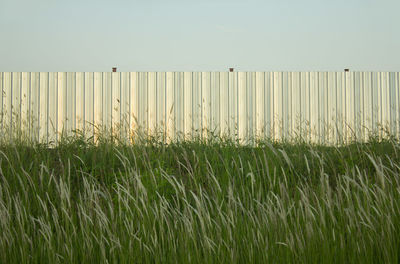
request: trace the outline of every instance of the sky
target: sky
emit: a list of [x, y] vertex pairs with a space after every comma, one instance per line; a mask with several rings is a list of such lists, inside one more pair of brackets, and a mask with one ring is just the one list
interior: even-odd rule
[[249, 0], [245, 1], [229, 0], [146, 0], [87, 0], [0, 0], [0, 71], [90, 71], [110, 71], [114, 65], [121, 71], [227, 71], [230, 66], [239, 71], [343, 71], [346, 67], [353, 71], [400, 71], [400, 0]]

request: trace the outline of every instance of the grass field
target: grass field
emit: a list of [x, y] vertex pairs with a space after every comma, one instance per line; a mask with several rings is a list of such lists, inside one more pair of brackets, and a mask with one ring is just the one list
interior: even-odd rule
[[102, 140], [95, 145], [80, 138], [70, 138], [54, 148], [39, 144], [18, 143], [3, 143], [0, 147], [0, 263], [9, 263], [254, 263], [400, 263], [400, 144], [392, 140], [355, 143], [340, 147], [330, 147], [297, 143], [262, 143], [255, 147], [238, 146], [232, 142], [218, 140], [207, 142], [186, 142], [164, 145], [149, 141], [130, 146]]

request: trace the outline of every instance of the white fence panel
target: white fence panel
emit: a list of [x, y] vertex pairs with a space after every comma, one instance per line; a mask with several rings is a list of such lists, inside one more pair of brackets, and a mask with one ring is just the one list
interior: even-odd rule
[[192, 139], [198, 137], [206, 138], [212, 133], [218, 136], [226, 136], [243, 143], [253, 142], [257, 139], [267, 139], [278, 140], [300, 138], [317, 143], [340, 143], [352, 139], [367, 140], [370, 134], [376, 133], [381, 137], [387, 132], [394, 136], [400, 137], [400, 84], [398, 72], [131, 72], [127, 73], [95, 72], [39, 72], [0, 72], [0, 109], [1, 133], [4, 138], [21, 135], [47, 143], [59, 141], [61, 133], [69, 133], [75, 130], [90, 136], [99, 129], [104, 129], [121, 138], [130, 139], [140, 131], [144, 136], [161, 135], [164, 140]]

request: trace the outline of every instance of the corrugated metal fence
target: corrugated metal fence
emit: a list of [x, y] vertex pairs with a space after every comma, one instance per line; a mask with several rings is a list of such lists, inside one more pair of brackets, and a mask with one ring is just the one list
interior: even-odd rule
[[382, 136], [382, 127], [395, 136], [399, 136], [400, 105], [399, 72], [115, 72], [1, 72], [0, 76], [1, 104], [1, 125], [2, 135], [24, 132], [34, 139], [46, 142], [57, 142], [62, 131], [80, 130], [91, 136], [94, 127], [110, 128], [124, 138], [139, 131], [149, 136], [158, 132], [167, 140], [183, 138], [188, 139], [199, 136], [206, 137], [212, 134], [226, 136], [246, 142], [259, 138], [270, 138], [274, 140], [289, 139], [300, 137], [308, 141], [320, 143], [333, 143], [345, 141], [351, 138], [366, 139], [369, 134], [377, 131]]

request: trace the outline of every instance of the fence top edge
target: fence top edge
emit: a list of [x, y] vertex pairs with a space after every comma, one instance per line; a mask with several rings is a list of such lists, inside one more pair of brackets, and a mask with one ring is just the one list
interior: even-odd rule
[[97, 71], [93, 72], [92, 71], [88, 72], [87, 71], [83, 72], [77, 71], [79, 72], [70, 72], [72, 71], [64, 72], [40, 72], [34, 71], [30, 72], [20, 71], [2, 71], [1, 73], [5, 74], [16, 73], [33, 73], [37, 74], [42, 73], [54, 73], [52, 74], [59, 73], [57, 74], [64, 73], [70, 74], [73, 73], [106, 73], [110, 74], [131, 73], [225, 73], [229, 74], [242, 73], [341, 73], [345, 74], [350, 73], [350, 74], [355, 73], [383, 73], [387, 74], [390, 73], [399, 74], [400, 72], [392, 71], [352, 71], [348, 72], [340, 71], [236, 71], [232, 72], [224, 71], [132, 71], [122, 72], [124, 71], [118, 72], [101, 72]]

